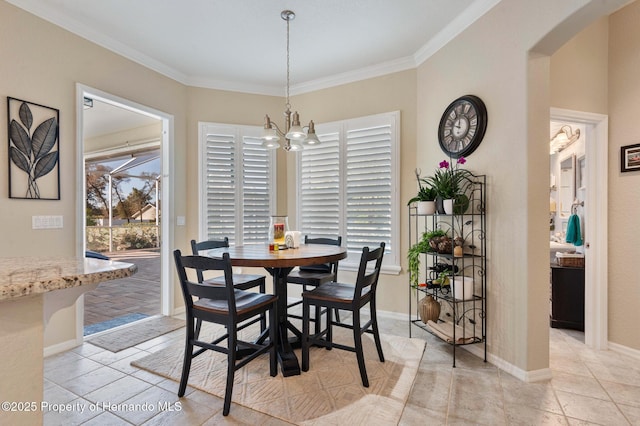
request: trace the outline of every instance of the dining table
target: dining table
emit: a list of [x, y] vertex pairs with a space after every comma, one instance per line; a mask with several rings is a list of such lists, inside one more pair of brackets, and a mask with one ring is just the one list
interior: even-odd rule
[[[275, 250], [271, 250], [267, 244], [255, 244], [257, 245], [234, 246], [209, 250], [201, 254], [216, 258], [222, 258], [223, 253], [228, 253], [232, 266], [243, 267], [262, 267], [272, 276], [274, 293], [278, 297], [277, 306], [277, 344], [278, 359], [283, 376], [286, 377], [300, 374], [300, 368], [298, 360], [293, 350], [301, 341], [301, 332], [288, 320], [287, 309], [287, 276], [294, 267], [336, 262], [347, 257], [347, 247], [317, 244], [302, 244], [298, 247]], [[293, 335], [289, 335], [290, 330]]]

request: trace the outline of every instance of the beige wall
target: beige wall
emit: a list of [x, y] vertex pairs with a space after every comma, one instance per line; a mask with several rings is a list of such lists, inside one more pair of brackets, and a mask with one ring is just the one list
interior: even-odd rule
[[592, 1], [577, 20], [564, 20], [583, 6], [584, 2], [575, 1], [559, 2], [546, 0], [538, 2], [503, 1], [418, 68], [418, 126], [417, 163], [423, 170], [436, 167], [443, 155], [435, 137], [439, 119], [443, 110], [453, 99], [468, 93], [480, 96], [487, 105], [489, 116], [488, 128], [483, 142], [467, 161], [466, 167], [475, 172], [488, 174], [487, 210], [488, 244], [488, 332], [489, 350], [492, 355], [524, 371], [535, 371], [548, 367], [548, 226], [547, 222], [548, 174], [549, 76], [550, 60], [548, 56], [599, 15], [594, 8], [605, 6]]
[[[0, 245], [0, 256], [72, 256], [76, 255], [77, 240], [76, 229], [77, 196], [76, 147], [76, 83], [80, 83], [158, 110], [174, 115], [175, 153], [176, 172], [174, 176], [176, 187], [182, 189], [186, 185], [184, 167], [184, 142], [186, 138], [186, 87], [110, 52], [0, 0], [0, 95], [9, 96], [60, 109], [60, 177], [61, 201], [45, 201], [8, 199], [7, 172], [0, 173], [0, 218], [2, 241]], [[75, 339], [75, 308], [71, 307], [54, 314], [46, 329], [45, 346], [51, 345]], [[31, 230], [31, 215], [63, 215], [64, 228], [51, 230]], [[7, 164], [7, 134], [5, 130], [0, 133], [0, 164]], [[177, 205], [184, 206], [186, 202], [185, 191], [180, 189], [173, 194]], [[0, 117], [6, 117], [6, 101], [0, 103]], [[179, 228], [175, 232], [184, 241]]]
[[[550, 57], [529, 52], [541, 39], [548, 48], [547, 33], [553, 33], [559, 48], [598, 13], [581, 14], [582, 25], [571, 22], [575, 32], [557, 31], [565, 19], [586, 2], [582, 0], [524, 2], [511, 0], [502, 2], [416, 69], [294, 97], [291, 102], [303, 115], [303, 120], [331, 121], [398, 109], [402, 112], [401, 144], [402, 200], [408, 200], [415, 190], [414, 167], [426, 171], [436, 168], [443, 155], [437, 143], [436, 130], [443, 109], [456, 97], [472, 92], [486, 101], [490, 122], [482, 145], [470, 156], [467, 166], [471, 171], [488, 174], [488, 328], [489, 350], [494, 357], [527, 372], [548, 367], [548, 281], [547, 268], [548, 126], [550, 99]], [[188, 240], [197, 234], [197, 121], [260, 124], [265, 113], [281, 118], [283, 98], [189, 88], [92, 44], [0, 0], [0, 95], [24, 99], [60, 109], [61, 125], [62, 201], [28, 201], [7, 199], [7, 173], [0, 173], [0, 220], [3, 237], [0, 256], [20, 255], [75, 254], [76, 191], [75, 86], [78, 82], [175, 116], [174, 201], [168, 219], [179, 215], [187, 217], [187, 226], [174, 228], [174, 247], [188, 248]], [[625, 206], [610, 222], [610, 238], [617, 237], [610, 250], [611, 312], [621, 304], [622, 308], [611, 314], [611, 339], [640, 350], [638, 337], [623, 336], [615, 324], [634, 323], [637, 318], [637, 287], [622, 295], [619, 283], [633, 279], [629, 258], [638, 229], [632, 218], [637, 215], [637, 175], [620, 176], [617, 172], [618, 146], [634, 142], [633, 111], [632, 70], [638, 67], [621, 52], [611, 52], [611, 62], [618, 70], [609, 70], [610, 86], [608, 98], [612, 132], [610, 158], [610, 194], [618, 206]], [[408, 300], [406, 276], [382, 276], [380, 309], [405, 312]], [[61, 214], [65, 219], [64, 230], [31, 231], [32, 214]], [[48, 328], [47, 345], [66, 340], [73, 331], [69, 318]], [[622, 40], [613, 23], [633, 27], [637, 15], [612, 17], [611, 40]], [[600, 90], [579, 101], [590, 108], [603, 108]], [[617, 1], [591, 1], [585, 4], [605, 10]], [[402, 251], [407, 251], [406, 215], [402, 214]], [[292, 194], [278, 201], [278, 208], [293, 208]], [[286, 164], [286, 153], [278, 153], [279, 170], [292, 170]], [[291, 185], [291, 175], [281, 174], [278, 182]], [[7, 149], [0, 149], [0, 164], [7, 164]], [[0, 146], [7, 147], [6, 132], [0, 132]], [[0, 117], [6, 117], [6, 103], [0, 102]], [[182, 302], [176, 292], [176, 305]]]
[[609, 286], [609, 340], [617, 344], [640, 351], [640, 334], [637, 329], [640, 319], [640, 274], [637, 267], [640, 250], [637, 243], [640, 238], [640, 224], [637, 219], [640, 215], [640, 171], [620, 173], [620, 146], [640, 143], [640, 129], [638, 125], [640, 112], [640, 86], [639, 82], [640, 58], [640, 0], [614, 14], [610, 18], [609, 49], [609, 95], [608, 99], [609, 111], [609, 172], [608, 176], [609, 206], [608, 282]]

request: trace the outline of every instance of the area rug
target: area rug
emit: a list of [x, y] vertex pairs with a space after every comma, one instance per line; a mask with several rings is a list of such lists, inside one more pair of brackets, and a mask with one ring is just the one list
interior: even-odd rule
[[111, 332], [106, 332], [94, 337], [87, 338], [86, 341], [92, 344], [108, 350], [112, 352], [118, 352], [141, 343], [172, 331], [185, 326], [185, 321], [165, 316], [155, 316], [148, 319], [141, 320], [130, 325]]
[[[298, 376], [283, 377], [280, 373], [275, 377], [269, 377], [268, 355], [261, 356], [236, 372], [232, 400], [236, 403], [291, 423], [305, 425], [345, 424], [354, 425], [397, 425], [415, 378], [425, 347], [425, 340], [386, 335], [381, 335], [385, 362], [379, 361], [372, 337], [368, 334], [363, 337], [366, 366], [370, 384], [369, 389], [362, 386], [355, 353], [335, 349], [330, 351], [315, 346], [310, 350], [310, 370]], [[223, 398], [226, 378], [226, 356], [208, 350], [207, 352], [193, 360], [188, 385]], [[155, 353], [135, 361], [131, 365], [176, 381], [180, 380], [184, 348], [182, 339], [176, 339], [175, 343]], [[349, 331], [337, 328], [334, 333], [334, 341], [349, 344], [352, 339]], [[220, 329], [203, 328], [202, 335], [212, 339], [221, 333]], [[295, 354], [301, 359], [300, 349]]]

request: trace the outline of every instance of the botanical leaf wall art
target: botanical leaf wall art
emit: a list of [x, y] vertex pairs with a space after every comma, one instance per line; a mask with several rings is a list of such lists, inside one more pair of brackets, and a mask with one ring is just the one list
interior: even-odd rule
[[60, 200], [59, 176], [60, 172], [59, 161], [59, 110], [14, 98], [8, 97], [9, 169], [9, 198]]

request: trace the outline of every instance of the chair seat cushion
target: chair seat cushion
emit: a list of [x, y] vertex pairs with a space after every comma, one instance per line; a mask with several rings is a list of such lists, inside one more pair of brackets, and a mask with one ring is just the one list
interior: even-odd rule
[[[239, 290], [235, 290], [236, 308], [238, 315], [241, 315], [264, 306], [271, 304], [276, 298], [276, 296], [267, 294]], [[202, 298], [193, 303], [194, 310], [202, 310], [221, 315], [225, 315], [229, 312], [227, 300], [218, 300]]]
[[[334, 282], [329, 282], [317, 287], [314, 290], [302, 293], [303, 299], [312, 300], [321, 300], [335, 302], [350, 302], [353, 300], [355, 292], [355, 286], [353, 285]], [[370, 287], [363, 288], [363, 296], [367, 295], [370, 291]]]
[[331, 264], [314, 264], [316, 265], [312, 265], [300, 266], [299, 269], [301, 271], [314, 272], [322, 272], [327, 273], [331, 272]]
[[287, 277], [287, 282], [291, 283], [309, 285], [314, 286], [318, 286], [325, 283], [329, 282], [335, 279], [334, 274], [329, 272], [309, 271], [300, 270], [294, 270], [289, 273]]
[[[265, 279], [264, 275], [248, 274], [232, 274], [233, 279], [234, 287], [238, 288], [242, 290], [258, 286], [264, 283]], [[225, 279], [224, 275], [216, 277], [210, 279], [204, 280], [203, 283], [215, 286], [225, 286]]]

